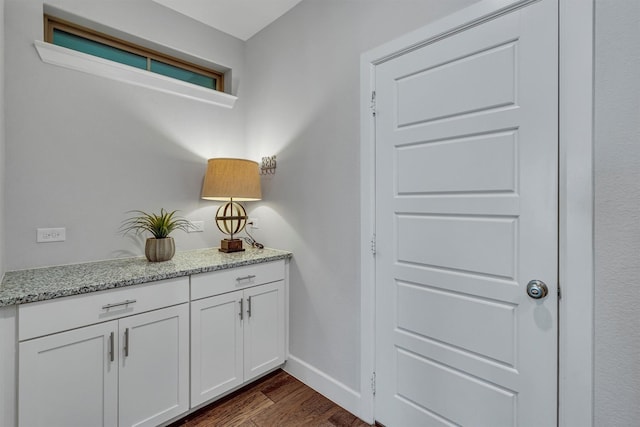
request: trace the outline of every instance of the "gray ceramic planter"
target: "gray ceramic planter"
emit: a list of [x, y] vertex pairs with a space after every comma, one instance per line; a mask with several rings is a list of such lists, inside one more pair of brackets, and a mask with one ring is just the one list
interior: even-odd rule
[[145, 246], [145, 254], [147, 259], [151, 262], [161, 262], [171, 260], [175, 253], [175, 243], [173, 237], [160, 238], [162, 239], [152, 238], [147, 238]]

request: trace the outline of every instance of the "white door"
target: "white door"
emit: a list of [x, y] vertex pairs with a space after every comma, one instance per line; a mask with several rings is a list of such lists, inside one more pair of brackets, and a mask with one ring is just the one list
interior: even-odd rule
[[244, 315], [243, 304], [243, 291], [236, 291], [191, 302], [191, 408], [214, 398], [242, 384], [243, 380], [243, 334], [242, 319]]
[[119, 427], [140, 426], [156, 426], [187, 411], [189, 407], [189, 306], [187, 303], [125, 318], [119, 319], [120, 341], [119, 399]]
[[244, 379], [247, 381], [283, 364], [285, 355], [284, 335], [285, 331], [284, 305], [285, 301], [284, 294], [284, 281], [276, 282], [250, 288], [244, 291], [246, 307], [244, 326]]
[[19, 425], [24, 427], [117, 426], [117, 381], [117, 321], [112, 321], [26, 341], [19, 343]]
[[[558, 122], [557, 1], [543, 0], [462, 30], [376, 66], [376, 374], [375, 419], [387, 426], [556, 426], [557, 398], [557, 191]], [[527, 283], [535, 278], [547, 284], [547, 297], [535, 300], [526, 294]]]

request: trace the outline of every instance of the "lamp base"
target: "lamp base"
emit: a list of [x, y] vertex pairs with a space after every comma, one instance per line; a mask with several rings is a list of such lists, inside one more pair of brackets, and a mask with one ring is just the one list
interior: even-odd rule
[[245, 251], [245, 250], [242, 246], [242, 239], [223, 239], [220, 246], [219, 251], [226, 253]]

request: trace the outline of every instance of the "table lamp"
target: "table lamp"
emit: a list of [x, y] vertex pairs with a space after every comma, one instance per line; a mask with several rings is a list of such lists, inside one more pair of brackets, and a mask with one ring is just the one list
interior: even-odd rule
[[228, 202], [218, 208], [216, 215], [216, 224], [221, 231], [230, 237], [221, 240], [220, 251], [225, 253], [243, 251], [242, 240], [234, 238], [234, 234], [241, 232], [245, 227], [247, 220], [246, 211], [239, 201], [255, 201], [261, 199], [261, 191], [259, 169], [258, 163], [250, 160], [226, 158], [209, 159], [205, 176], [201, 195], [202, 199]]

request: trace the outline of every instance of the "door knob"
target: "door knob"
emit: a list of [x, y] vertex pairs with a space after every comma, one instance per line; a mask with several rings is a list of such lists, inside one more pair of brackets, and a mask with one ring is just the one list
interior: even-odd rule
[[531, 280], [528, 284], [526, 289], [527, 293], [531, 298], [536, 299], [541, 299], [547, 296], [548, 292], [548, 288], [546, 284], [539, 280]]

